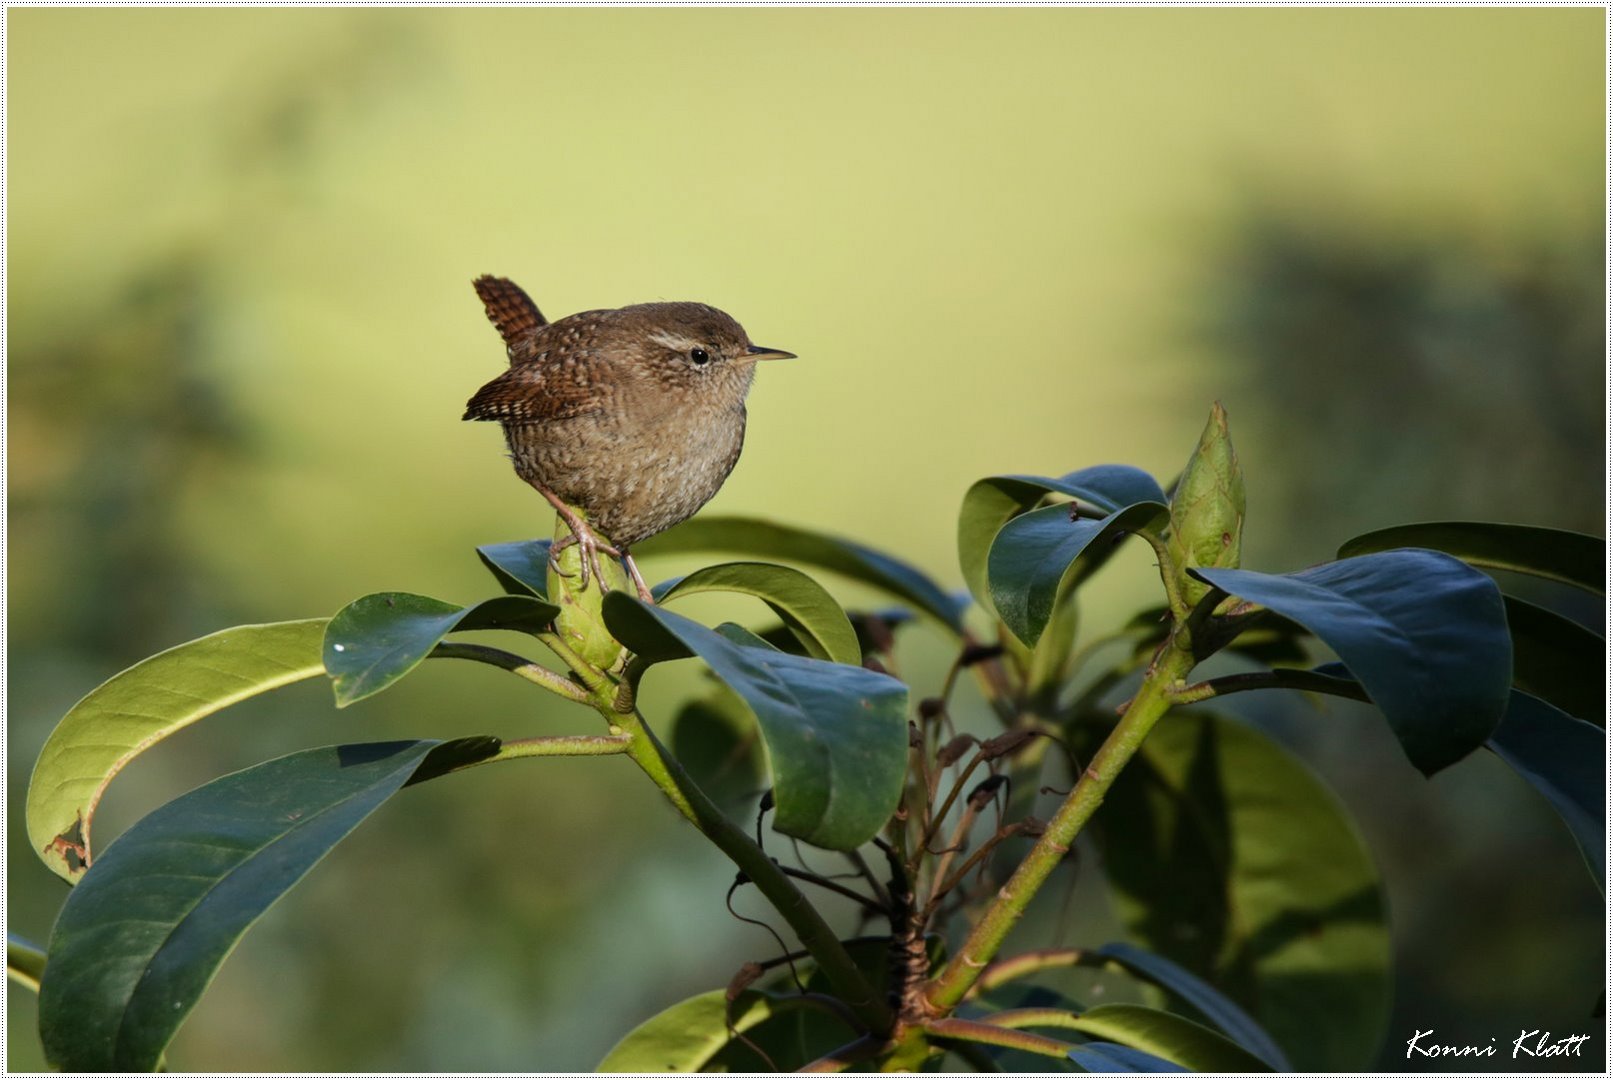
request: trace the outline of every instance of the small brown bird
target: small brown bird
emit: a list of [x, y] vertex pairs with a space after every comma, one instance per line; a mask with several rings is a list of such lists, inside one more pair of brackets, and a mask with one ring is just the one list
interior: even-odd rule
[[[572, 534], [551, 547], [550, 561], [574, 542], [582, 547], [581, 584], [586, 587], [590, 565], [599, 581], [598, 551], [621, 557], [645, 600], [651, 595], [629, 554], [630, 546], [687, 519], [715, 495], [740, 456], [746, 425], [745, 401], [758, 360], [794, 357], [793, 353], [752, 345], [740, 324], [722, 311], [699, 302], [653, 303], [582, 312], [549, 324], [525, 292], [508, 279], [483, 275], [472, 283], [505, 343], [511, 367], [479, 390], [468, 403], [463, 419], [501, 422], [517, 474], [554, 505]], [[590, 523], [616, 546], [601, 544]], [[571, 512], [580, 507], [588, 521]]]

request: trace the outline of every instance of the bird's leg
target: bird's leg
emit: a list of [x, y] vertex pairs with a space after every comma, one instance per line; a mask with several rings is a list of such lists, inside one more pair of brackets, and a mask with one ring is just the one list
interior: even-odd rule
[[628, 551], [625, 547], [621, 551], [621, 559], [644, 602], [651, 604], [655, 603], [653, 595]]
[[603, 551], [614, 556], [621, 556], [617, 549], [599, 543], [596, 534], [568, 505], [546, 486], [536, 481], [529, 481], [533, 487], [549, 501], [567, 525], [570, 535], [550, 545], [548, 556], [550, 565], [562, 576], [571, 576], [559, 566], [558, 554], [573, 544], [579, 545], [581, 552], [579, 589], [586, 589], [589, 578], [589, 571], [591, 566], [601, 589], [605, 588], [605, 579], [599, 563], [599, 552]]

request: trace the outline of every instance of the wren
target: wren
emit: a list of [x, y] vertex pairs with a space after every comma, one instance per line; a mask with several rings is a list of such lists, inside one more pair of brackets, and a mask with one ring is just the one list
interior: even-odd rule
[[551, 546], [549, 557], [557, 572], [557, 553], [573, 543], [582, 547], [581, 586], [587, 586], [590, 565], [602, 586], [598, 552], [620, 557], [645, 601], [652, 598], [629, 553], [630, 546], [686, 520], [715, 495], [740, 457], [746, 426], [745, 402], [758, 360], [792, 358], [793, 353], [752, 345], [743, 327], [727, 313], [698, 302], [660, 302], [577, 313], [550, 323], [522, 289], [508, 279], [485, 275], [472, 282], [488, 316], [505, 341], [510, 367], [469, 399], [463, 419], [501, 422], [517, 474], [553, 504], [572, 534]]

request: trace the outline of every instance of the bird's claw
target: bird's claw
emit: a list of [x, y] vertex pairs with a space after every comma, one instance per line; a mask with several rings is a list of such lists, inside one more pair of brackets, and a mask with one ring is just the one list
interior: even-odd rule
[[[559, 575], [568, 578], [580, 575], [578, 590], [586, 590], [589, 582], [591, 568], [602, 592], [607, 591], [606, 579], [599, 561], [600, 551], [615, 556], [619, 554], [614, 547], [600, 544], [596, 535], [586, 525], [579, 523], [570, 534], [551, 544], [549, 551], [549, 561]], [[558, 559], [560, 552], [574, 545], [580, 548], [579, 571], [575, 574], [561, 568]]]

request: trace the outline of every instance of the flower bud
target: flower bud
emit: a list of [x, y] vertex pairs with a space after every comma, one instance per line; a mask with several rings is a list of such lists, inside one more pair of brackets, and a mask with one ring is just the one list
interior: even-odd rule
[[1245, 510], [1245, 490], [1243, 476], [1229, 435], [1226, 412], [1219, 402], [1215, 403], [1198, 445], [1178, 483], [1171, 499], [1168, 549], [1183, 598], [1190, 607], [1207, 593], [1210, 587], [1185, 573], [1189, 567], [1235, 568], [1240, 564], [1241, 534]]
[[[584, 660], [601, 669], [610, 669], [621, 657], [624, 651], [605, 626], [601, 612], [604, 591], [590, 566], [586, 589], [581, 584], [582, 550], [580, 545], [572, 544], [560, 552], [557, 560], [562, 574], [551, 563], [547, 576], [549, 598], [562, 609], [555, 621], [556, 630], [565, 643]], [[602, 585], [611, 590], [634, 591], [623, 568], [616, 560], [602, 554], [598, 560], [605, 579]], [[570, 535], [570, 529], [557, 514], [554, 538], [555, 544]], [[596, 530], [595, 534], [600, 544], [611, 545], [611, 541]]]

